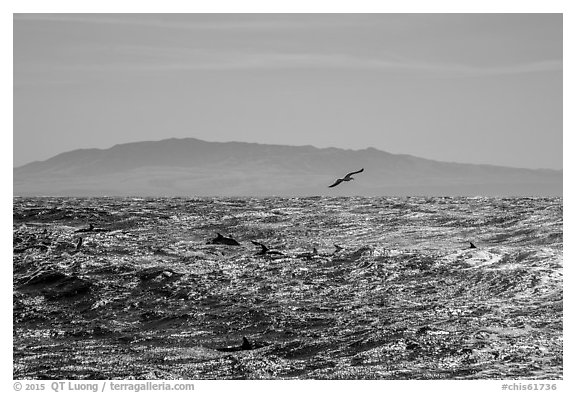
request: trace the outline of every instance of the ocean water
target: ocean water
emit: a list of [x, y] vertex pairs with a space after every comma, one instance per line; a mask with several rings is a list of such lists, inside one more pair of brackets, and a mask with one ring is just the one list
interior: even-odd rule
[[[563, 355], [562, 304], [563, 226], [562, 198], [361, 198], [16, 198], [13, 202], [14, 271], [13, 280], [13, 375], [15, 379], [538, 379], [561, 379]], [[240, 246], [206, 244], [217, 232], [238, 240]], [[257, 255], [260, 248], [250, 241], [260, 242], [283, 255]], [[218, 349], [240, 346], [245, 336], [253, 349], [225, 352]], [[91, 223], [95, 229], [79, 233]], [[82, 246], [74, 247], [81, 236]]]

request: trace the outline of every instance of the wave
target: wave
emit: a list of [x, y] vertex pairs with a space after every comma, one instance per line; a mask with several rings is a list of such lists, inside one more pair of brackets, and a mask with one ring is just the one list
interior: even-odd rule
[[[115, 378], [258, 379], [479, 379], [562, 379], [562, 300], [563, 233], [562, 198], [315, 198], [14, 198], [13, 234], [14, 246], [14, 378], [37, 379]], [[217, 232], [235, 237], [241, 247], [205, 244]], [[250, 350], [220, 353], [217, 348], [238, 346], [244, 336], [251, 340]], [[261, 255], [251, 241], [260, 242], [284, 255]], [[90, 223], [98, 230], [76, 232]], [[84, 239], [80, 248], [73, 246], [80, 235]]]

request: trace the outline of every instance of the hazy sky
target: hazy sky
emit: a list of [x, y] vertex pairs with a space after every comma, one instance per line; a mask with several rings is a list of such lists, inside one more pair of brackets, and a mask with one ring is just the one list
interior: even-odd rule
[[368, 147], [446, 161], [492, 164], [533, 168], [562, 168], [562, 14], [151, 14], [14, 14], [14, 166], [79, 148], [107, 148], [119, 143], [187, 136], [212, 141], [236, 141], [360, 149]]

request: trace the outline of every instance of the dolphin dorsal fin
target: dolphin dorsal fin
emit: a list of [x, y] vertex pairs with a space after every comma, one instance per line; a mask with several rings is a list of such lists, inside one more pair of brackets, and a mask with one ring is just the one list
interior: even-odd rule
[[252, 348], [252, 346], [246, 337], [243, 337], [243, 342], [241, 348], [245, 350], [253, 349]]

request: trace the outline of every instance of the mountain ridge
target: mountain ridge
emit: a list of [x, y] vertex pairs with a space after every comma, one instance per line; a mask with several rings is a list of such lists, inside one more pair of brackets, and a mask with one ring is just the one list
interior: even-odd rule
[[[171, 138], [158, 141], [146, 141], [118, 144], [106, 149], [78, 149], [62, 153], [43, 161], [36, 161], [14, 169], [14, 195], [58, 195], [83, 196], [102, 195], [103, 191], [120, 196], [129, 195], [172, 196], [195, 195], [249, 196], [352, 195], [411, 195], [415, 192], [424, 195], [513, 195], [562, 195], [562, 171], [550, 169], [525, 169], [486, 164], [452, 163], [422, 158], [406, 154], [394, 154], [371, 147], [359, 150], [264, 144], [241, 142], [209, 142], [194, 138]], [[329, 190], [325, 189], [334, 179], [365, 166], [366, 172], [357, 176], [356, 180]]]

